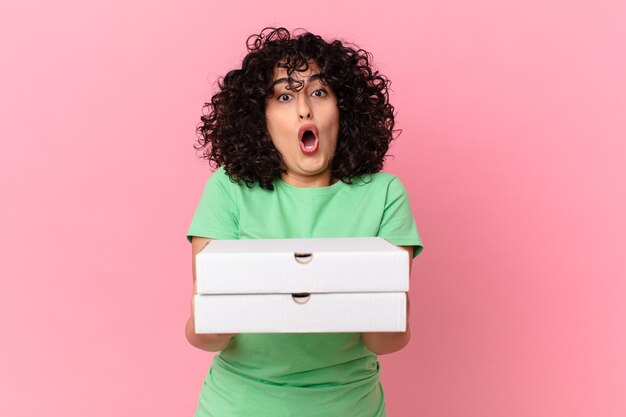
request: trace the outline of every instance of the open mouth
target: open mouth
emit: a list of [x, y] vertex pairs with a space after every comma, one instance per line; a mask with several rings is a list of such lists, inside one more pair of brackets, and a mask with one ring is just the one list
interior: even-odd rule
[[301, 127], [299, 131], [300, 147], [301, 151], [306, 154], [313, 154], [318, 150], [319, 146], [318, 133], [317, 128], [313, 125], [306, 125]]

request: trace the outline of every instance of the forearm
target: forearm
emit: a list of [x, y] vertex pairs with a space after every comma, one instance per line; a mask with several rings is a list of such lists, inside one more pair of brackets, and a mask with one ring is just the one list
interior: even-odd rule
[[406, 346], [410, 340], [411, 334], [410, 327], [404, 332], [370, 332], [362, 333], [362, 340], [369, 350], [379, 355], [389, 354], [400, 350]]
[[362, 333], [362, 338], [364, 343], [370, 351], [380, 355], [392, 353], [400, 350], [408, 344], [410, 340], [411, 334], [409, 318], [410, 318], [410, 301], [409, 294], [407, 291], [406, 296], [406, 332], [370, 332]]
[[215, 352], [223, 350], [228, 344], [233, 336], [232, 334], [199, 334], [195, 333], [195, 329], [193, 315], [187, 320], [185, 332], [187, 339], [191, 345], [199, 349], [211, 352]]

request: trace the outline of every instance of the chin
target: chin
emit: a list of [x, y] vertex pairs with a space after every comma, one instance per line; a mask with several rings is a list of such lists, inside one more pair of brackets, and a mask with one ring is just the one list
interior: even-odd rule
[[329, 168], [326, 166], [317, 165], [319, 166], [311, 167], [300, 167], [300, 172], [307, 175], [320, 175], [325, 173]]

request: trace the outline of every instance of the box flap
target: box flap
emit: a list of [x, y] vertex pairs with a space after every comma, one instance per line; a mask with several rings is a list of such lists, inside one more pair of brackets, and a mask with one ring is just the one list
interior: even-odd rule
[[406, 295], [402, 293], [343, 293], [339, 294], [313, 294], [306, 303], [295, 302], [292, 296], [287, 294], [250, 295], [246, 294], [228, 295], [195, 295], [195, 329], [197, 333], [302, 333], [325, 332], [404, 332], [406, 328]]
[[357, 238], [266, 239], [248, 240], [214, 240], [196, 255], [197, 294], [225, 294], [298, 293], [371, 292], [408, 291], [409, 277], [409, 257], [406, 251], [379, 237]]

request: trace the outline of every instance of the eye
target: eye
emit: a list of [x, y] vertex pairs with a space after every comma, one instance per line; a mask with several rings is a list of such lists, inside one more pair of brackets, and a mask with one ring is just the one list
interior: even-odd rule
[[281, 93], [283, 94], [278, 95], [277, 100], [280, 102], [287, 102], [291, 100], [292, 98], [292, 96], [286, 93]]
[[327, 95], [327, 94], [326, 90], [322, 89], [318, 89], [318, 90], [313, 91], [312, 96], [317, 97], [323, 97]]

